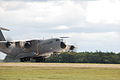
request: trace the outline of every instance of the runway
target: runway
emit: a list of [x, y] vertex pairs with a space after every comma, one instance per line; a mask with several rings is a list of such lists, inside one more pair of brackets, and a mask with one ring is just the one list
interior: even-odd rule
[[76, 63], [0, 63], [0, 66], [26, 66], [30, 67], [28, 66], [33, 67], [71, 67], [84, 68], [82, 67], [87, 68], [120, 68], [120, 64], [90, 64]]

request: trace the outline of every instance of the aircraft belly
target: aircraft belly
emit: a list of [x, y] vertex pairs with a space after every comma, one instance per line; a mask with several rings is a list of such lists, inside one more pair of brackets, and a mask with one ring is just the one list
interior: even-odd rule
[[29, 52], [31, 53], [21, 53], [15, 57], [18, 58], [29, 57], [33, 57], [37, 55], [33, 52]]

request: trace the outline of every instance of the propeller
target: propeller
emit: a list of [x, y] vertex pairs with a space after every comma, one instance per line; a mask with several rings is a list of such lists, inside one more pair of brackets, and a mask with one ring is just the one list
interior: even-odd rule
[[69, 38], [71, 37], [60, 37], [62, 42], [63, 41], [65, 41], [63, 39]]
[[59, 37], [63, 39], [66, 38], [71, 38], [69, 37]]
[[12, 38], [8, 37], [6, 39], [6, 47], [9, 48], [11, 46], [12, 42]]
[[8, 49], [11, 45], [11, 42], [6, 42], [6, 46]]
[[24, 45], [25, 48], [30, 48], [31, 46], [31, 45], [30, 41], [26, 41], [26, 43]]
[[74, 44], [73, 46], [72, 44], [70, 47], [70, 51], [71, 49], [73, 51], [75, 48]]
[[74, 47], [73, 52], [77, 52], [78, 46], [78, 44], [74, 43], [73, 42]]

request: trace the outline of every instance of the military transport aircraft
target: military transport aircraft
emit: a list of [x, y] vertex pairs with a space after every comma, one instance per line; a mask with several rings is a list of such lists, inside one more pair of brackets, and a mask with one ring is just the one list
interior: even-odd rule
[[41, 62], [45, 60], [45, 58], [49, 57], [50, 55], [54, 53], [58, 53], [63, 52], [75, 50], [73, 49], [75, 48], [74, 45], [66, 45], [61, 38], [53, 38], [45, 40], [29, 40], [25, 41], [27, 40], [21, 41], [7, 41], [3, 35], [1, 30], [10, 31], [9, 29], [4, 28], [0, 27], [0, 51], [6, 54], [6, 58], [5, 56], [4, 62]]

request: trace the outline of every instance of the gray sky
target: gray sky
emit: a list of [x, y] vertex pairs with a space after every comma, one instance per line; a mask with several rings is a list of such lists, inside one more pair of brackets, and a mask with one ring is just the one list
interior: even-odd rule
[[[9, 32], [3, 32], [7, 38], [11, 38], [14, 40], [35, 39], [43, 39], [43, 37], [46, 39], [53, 37], [68, 36], [71, 38], [64, 40], [68, 43], [77, 45], [77, 51], [94, 51], [98, 50], [103, 51], [107, 51], [120, 52], [120, 48], [119, 50], [120, 45], [119, 40], [120, 42], [120, 9], [120, 0], [0, 0], [0, 24], [2, 27], [6, 27], [12, 30]], [[0, 57], [1, 59], [4, 56], [1, 52]]]

